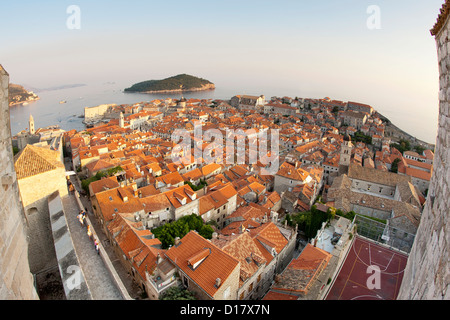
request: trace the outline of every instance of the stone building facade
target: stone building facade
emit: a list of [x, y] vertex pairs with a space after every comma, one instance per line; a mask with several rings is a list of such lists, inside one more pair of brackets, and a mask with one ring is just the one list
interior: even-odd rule
[[449, 74], [450, 70], [450, 25], [449, 21], [450, 11], [450, 0], [446, 0], [436, 24], [431, 32], [436, 39], [437, 46], [440, 78], [439, 107], [439, 122], [435, 153], [433, 173], [425, 208], [422, 215], [421, 221], [412, 250], [409, 257], [399, 294], [398, 299], [403, 300], [419, 299], [450, 300], [450, 293], [448, 289], [450, 281], [449, 255], [450, 241], [450, 229], [448, 223], [448, 219], [450, 212], [450, 203], [449, 199], [450, 187], [450, 82]]
[[0, 292], [0, 300], [37, 300], [38, 296], [34, 284], [34, 280], [29, 268], [28, 255], [27, 227], [21, 202], [19, 197], [18, 186], [14, 167], [11, 135], [10, 118], [8, 98], [9, 76], [0, 64], [0, 172], [2, 183], [0, 190]]
[[16, 155], [14, 164], [17, 175], [17, 179], [19, 191], [27, 222], [30, 240], [29, 243], [29, 252], [28, 256], [30, 265], [30, 271], [34, 274], [38, 274], [43, 271], [48, 270], [57, 266], [57, 262], [52, 233], [49, 213], [48, 200], [49, 196], [58, 191], [61, 197], [67, 196], [68, 192], [67, 184], [65, 174], [65, 168], [61, 161], [60, 151], [54, 151], [49, 149], [31, 145], [27, 145], [21, 152]]

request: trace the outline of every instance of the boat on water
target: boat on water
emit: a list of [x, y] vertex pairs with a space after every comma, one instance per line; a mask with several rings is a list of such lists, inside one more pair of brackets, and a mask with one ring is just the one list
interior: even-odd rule
[[81, 122], [85, 124], [87, 128], [92, 128], [96, 126], [98, 124], [102, 122], [101, 120], [92, 120], [88, 121], [85, 120]]
[[62, 100], [61, 102], [60, 100], [60, 104], [64, 104], [68, 102], [66, 100]]

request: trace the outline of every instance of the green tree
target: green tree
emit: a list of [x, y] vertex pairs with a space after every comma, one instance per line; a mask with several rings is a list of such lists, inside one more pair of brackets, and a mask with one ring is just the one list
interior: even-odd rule
[[390, 145], [391, 147], [395, 148], [402, 153], [405, 153], [403, 152], [411, 150], [411, 147], [410, 142], [404, 139], [402, 139], [398, 142], [400, 143], [394, 143]]
[[189, 291], [176, 286], [168, 289], [166, 291], [159, 300], [173, 300], [171, 301], [178, 300], [196, 300], [195, 296]]
[[392, 163], [390, 171], [394, 173], [398, 173], [398, 165], [400, 162], [401, 161], [400, 158], [395, 158], [397, 159], [394, 159], [393, 163]]
[[207, 239], [211, 239], [213, 234], [214, 230], [211, 226], [204, 223], [202, 218], [198, 215], [192, 214], [193, 215], [186, 216], [174, 222], [166, 224], [160, 227], [153, 229], [152, 233], [161, 241], [163, 249], [166, 249], [174, 245], [176, 237], [182, 238], [192, 230], [196, 231], [203, 237]]
[[422, 154], [426, 149], [425, 147], [418, 145], [417, 145], [413, 148], [418, 154]]

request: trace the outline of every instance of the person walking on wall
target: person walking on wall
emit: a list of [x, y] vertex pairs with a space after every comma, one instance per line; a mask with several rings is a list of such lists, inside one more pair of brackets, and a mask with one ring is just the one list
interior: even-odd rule
[[77, 217], [79, 221], [82, 226], [84, 225], [84, 222], [83, 215], [80, 213]]
[[87, 233], [90, 239], [91, 241], [92, 239], [92, 234], [91, 227], [89, 224], [87, 227]]
[[98, 256], [99, 254], [99, 243], [97, 239], [96, 238], [94, 242], [95, 248], [96, 249]]

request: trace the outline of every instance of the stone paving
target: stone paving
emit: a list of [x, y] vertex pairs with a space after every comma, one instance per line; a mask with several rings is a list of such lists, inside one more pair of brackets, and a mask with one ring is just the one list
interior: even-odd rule
[[103, 261], [101, 257], [98, 255], [93, 242], [87, 234], [87, 227], [81, 225], [77, 218], [79, 212], [77, 203], [74, 195], [70, 195], [63, 198], [62, 200], [69, 228], [77, 255], [89, 289], [94, 300], [123, 300], [122, 296]]
[[[62, 201], [67, 222], [74, 246], [79, 261], [89, 289], [94, 300], [124, 300], [123, 296], [101, 256], [96, 251], [93, 240], [88, 236], [86, 224], [82, 226], [77, 218], [80, 211], [78, 202], [75, 195], [72, 191], [68, 196], [63, 197]], [[66, 169], [69, 169], [70, 165], [66, 163]], [[70, 182], [74, 183], [72, 177]]]
[[[79, 199], [83, 207], [86, 209], [87, 215], [94, 232], [101, 244], [102, 252], [106, 261], [108, 260], [109, 268], [113, 269], [116, 278], [114, 282], [116, 284], [120, 282], [122, 293], [121, 297], [125, 297], [127, 299], [142, 299], [144, 295], [142, 289], [136, 285], [131, 276], [125, 269], [119, 260], [102, 229], [100, 224], [94, 216], [91, 203], [88, 197], [80, 195]], [[81, 191], [81, 186], [79, 181], [75, 176], [71, 176], [70, 179], [76, 190]], [[81, 229], [81, 225], [76, 217], [80, 213], [76, 211], [75, 217], [72, 221], [75, 226]], [[86, 249], [98, 256], [95, 250], [93, 242], [88, 244], [92, 247]], [[66, 167], [67, 171], [71, 171], [71, 164], [66, 160]], [[86, 228], [84, 228], [84, 234], [79, 234], [89, 240]], [[111, 274], [104, 262], [103, 265], [108, 275], [112, 275]], [[78, 202], [76, 202], [75, 208], [79, 209]], [[72, 195], [74, 201], [76, 201], [75, 196]], [[119, 286], [115, 285], [116, 289]], [[110, 276], [111, 281], [112, 276]]]

